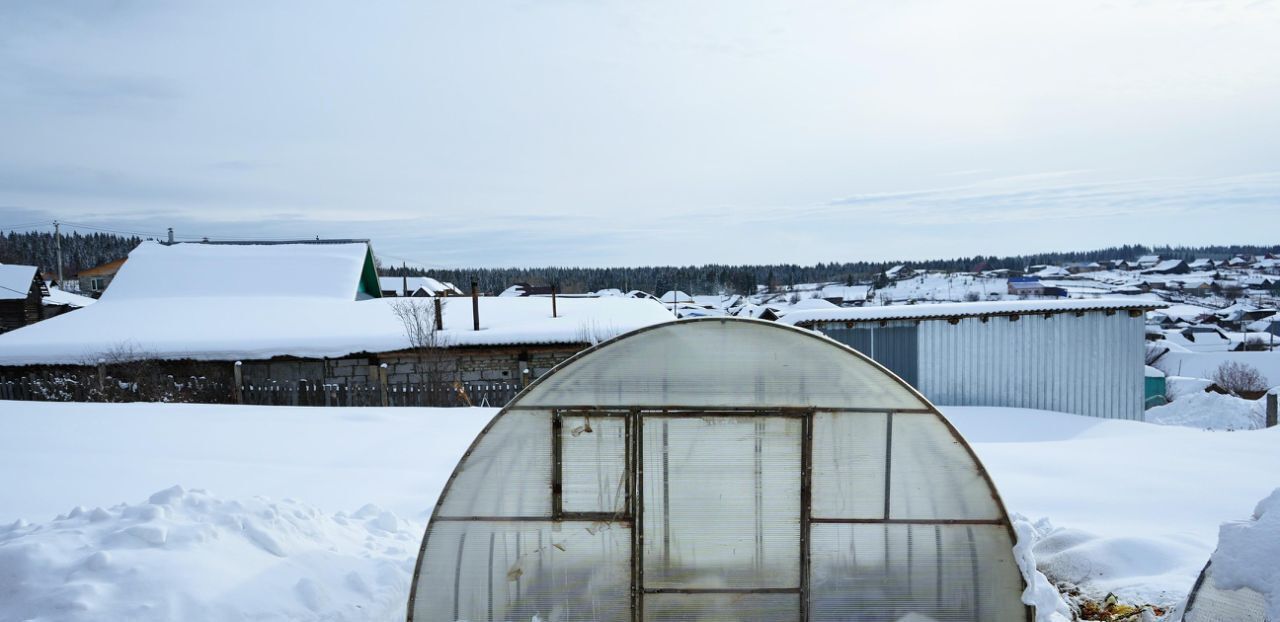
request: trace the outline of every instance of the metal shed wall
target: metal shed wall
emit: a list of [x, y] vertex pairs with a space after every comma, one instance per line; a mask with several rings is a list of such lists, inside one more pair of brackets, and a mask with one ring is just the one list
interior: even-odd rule
[[[997, 406], [1043, 409], [1104, 418], [1141, 420], [1143, 416], [1144, 383], [1143, 362], [1144, 318], [1130, 316], [1128, 312], [1091, 311], [1080, 314], [1062, 313], [960, 318], [956, 320], [932, 319], [918, 321], [915, 386], [929, 399], [937, 404]], [[849, 343], [849, 336], [858, 333], [843, 322], [817, 323], [818, 330], [859, 350], [859, 343]]]

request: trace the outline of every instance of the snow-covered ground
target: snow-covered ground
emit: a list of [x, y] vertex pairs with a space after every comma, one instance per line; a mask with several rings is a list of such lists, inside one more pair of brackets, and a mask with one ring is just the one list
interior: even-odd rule
[[1280, 484], [1280, 429], [1222, 432], [1128, 421], [1096, 419], [1052, 412], [980, 407], [943, 407], [943, 411], [972, 444], [995, 481], [1010, 512], [1020, 514], [1039, 526], [1041, 538], [1035, 548], [1038, 567], [1053, 579], [1075, 583], [1099, 598], [1112, 591], [1128, 602], [1171, 605], [1186, 595], [1217, 542], [1220, 523], [1250, 515], [1256, 504]]
[[[322, 409], [142, 404], [59, 404], [0, 401], [0, 473], [0, 526], [0, 568], [0, 620], [394, 619], [401, 614], [418, 542], [432, 505], [454, 465], [496, 409]], [[991, 473], [1010, 511], [1025, 517], [1018, 530], [1031, 538], [1041, 571], [1099, 597], [1112, 590], [1128, 601], [1172, 605], [1184, 597], [1216, 544], [1220, 522], [1247, 516], [1280, 482], [1280, 429], [1226, 433], [1017, 409], [952, 407], [943, 409], [973, 445]]]

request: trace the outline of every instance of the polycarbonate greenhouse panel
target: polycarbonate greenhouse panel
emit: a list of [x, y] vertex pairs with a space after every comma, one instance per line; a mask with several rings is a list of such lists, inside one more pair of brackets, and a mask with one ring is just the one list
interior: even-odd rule
[[607, 347], [591, 350], [556, 372], [542, 378], [536, 388], [520, 398], [520, 406], [663, 407], [847, 407], [851, 405], [884, 410], [929, 408], [922, 399], [871, 363], [816, 333], [780, 326], [762, 328], [757, 322], [715, 320], [724, 323], [715, 330], [687, 330], [664, 324], [609, 343]]
[[587, 351], [545, 376], [500, 413], [465, 455], [444, 491], [423, 540], [408, 615], [414, 621], [712, 621], [1029, 621], [1031, 610], [1020, 602], [1023, 581], [1014, 562], [1008, 519], [980, 464], [935, 408], [866, 358], [811, 332], [756, 321], [710, 319], [675, 322], [637, 331]]
[[720, 593], [716, 594], [649, 594], [644, 597], [644, 621], [651, 622], [731, 621], [736, 622], [799, 622], [799, 597], [795, 594], [764, 594]]
[[818, 412], [813, 419], [812, 470], [812, 514], [818, 518], [871, 519], [885, 517], [886, 459], [888, 434], [887, 415], [883, 413], [834, 413]]
[[1004, 517], [1002, 509], [997, 505], [991, 485], [979, 469], [975, 459], [937, 415], [897, 413], [891, 416], [890, 497], [890, 519], [999, 519]]
[[1266, 598], [1254, 589], [1246, 588], [1229, 590], [1219, 587], [1213, 577], [1212, 562], [1206, 566], [1190, 596], [1187, 609], [1182, 619], [1186, 622], [1272, 622], [1266, 616]]
[[[939, 622], [980, 622], [1025, 620], [1026, 608], [1019, 602], [1024, 583], [1012, 554], [1013, 543], [1004, 525], [882, 524], [819, 524], [811, 528], [810, 619], [816, 621], [927, 619]], [[927, 618], [904, 618], [913, 614]]]
[[469, 521], [436, 521], [432, 526], [419, 577], [414, 619], [432, 622], [530, 620], [535, 619], [580, 622], [606, 622], [630, 620], [630, 566], [631, 530], [592, 522], [564, 522], [559, 524], [522, 521], [485, 522]]
[[550, 496], [552, 465], [551, 414], [546, 411], [517, 411], [504, 413], [480, 439], [471, 452], [465, 456], [441, 504], [438, 516], [451, 517], [482, 516], [514, 516], [551, 517], [551, 500]]
[[603, 513], [619, 514], [625, 512], [626, 494], [626, 418], [621, 416], [567, 416], [562, 416], [561, 433], [562, 504], [564, 512]]
[[799, 588], [800, 483], [802, 420], [795, 418], [759, 416], [693, 418], [644, 417], [643, 425], [643, 466], [644, 588]]

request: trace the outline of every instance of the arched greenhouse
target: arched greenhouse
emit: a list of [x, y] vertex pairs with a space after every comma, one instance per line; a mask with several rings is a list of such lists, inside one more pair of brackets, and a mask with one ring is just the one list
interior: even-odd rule
[[1002, 502], [975, 456], [938, 410], [898, 378], [856, 351], [809, 331], [753, 320], [707, 318], [667, 323], [632, 332], [582, 352], [537, 381], [499, 413], [469, 448], [438, 501], [420, 551], [407, 613], [410, 621], [685, 621], [692, 620], [1030, 621], [1033, 612], [1020, 599], [1025, 584], [1012, 555], [1012, 532]]

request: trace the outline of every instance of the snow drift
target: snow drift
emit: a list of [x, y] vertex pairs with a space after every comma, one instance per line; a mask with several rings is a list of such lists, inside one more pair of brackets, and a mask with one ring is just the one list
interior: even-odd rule
[[45, 524], [34, 525], [21, 521], [0, 528], [0, 619], [44, 621], [290, 619], [361, 620], [394, 618], [402, 614], [420, 534], [397, 516], [370, 504], [352, 514], [327, 515], [295, 500], [223, 500], [208, 492], [174, 487], [153, 494], [146, 502], [91, 509], [80, 507]]

